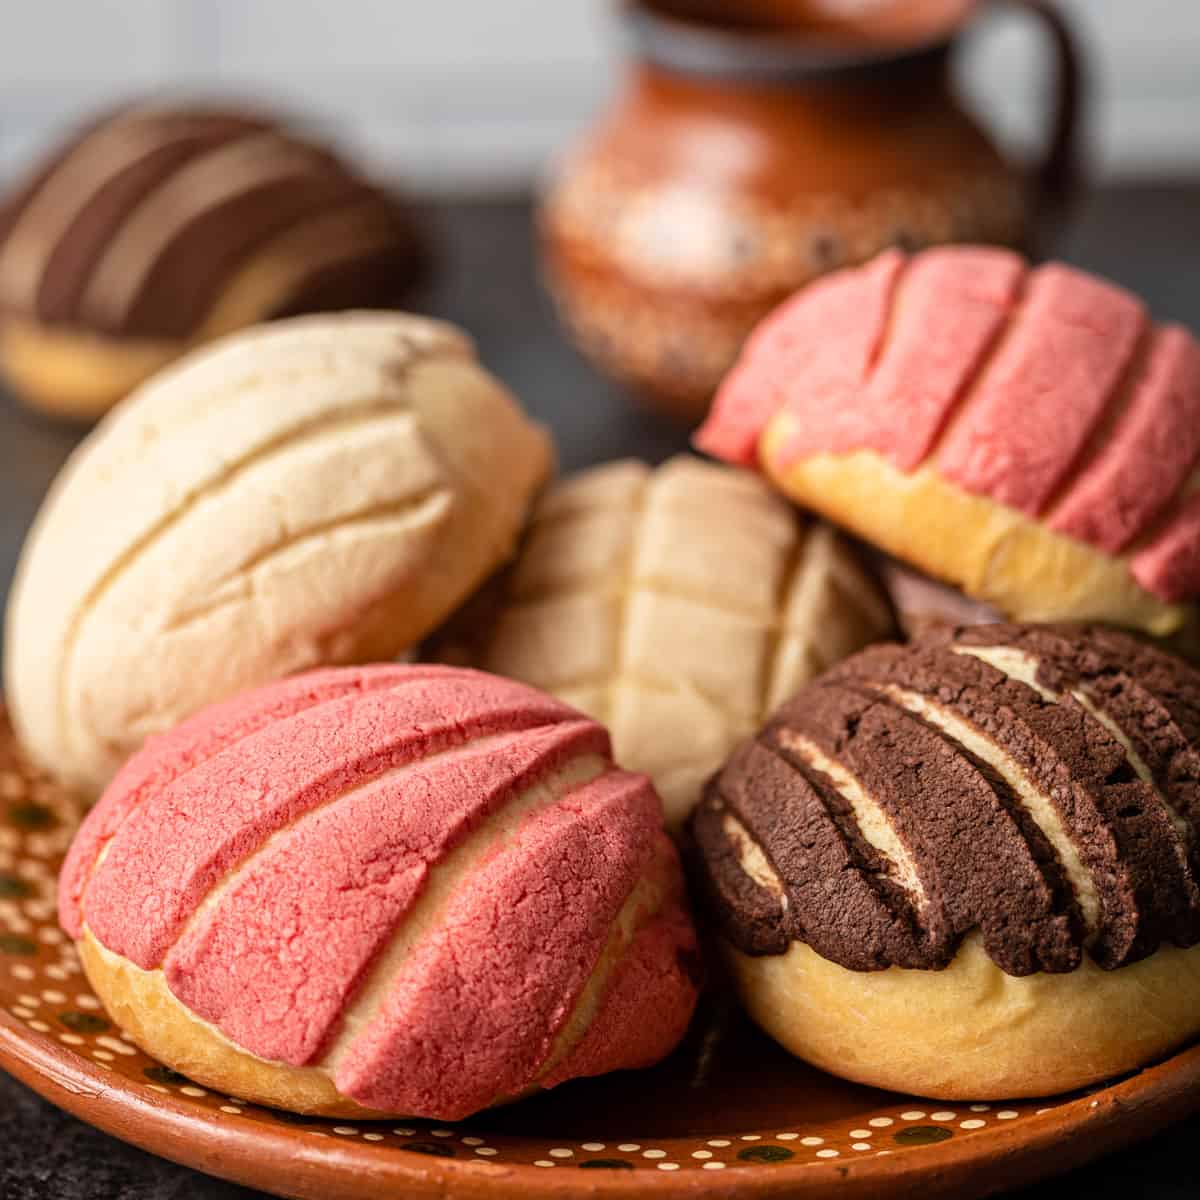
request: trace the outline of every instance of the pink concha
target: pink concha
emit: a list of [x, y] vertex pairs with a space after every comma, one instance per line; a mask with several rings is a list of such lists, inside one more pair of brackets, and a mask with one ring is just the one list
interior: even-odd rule
[[991, 498], [1109, 554], [1132, 552], [1130, 571], [1143, 587], [1168, 603], [1200, 595], [1200, 518], [1183, 491], [1200, 458], [1200, 345], [1185, 329], [1154, 326], [1136, 297], [1096, 277], [1054, 262], [1032, 269], [1010, 251], [983, 247], [942, 247], [907, 256], [891, 250], [866, 265], [829, 276], [786, 302], [757, 329], [717, 395], [709, 418], [695, 438], [700, 449], [745, 466], [757, 463], [760, 436], [778, 411], [789, 413], [789, 439], [776, 453], [782, 469], [814, 455], [873, 450], [907, 473], [924, 464], [966, 491]]
[[[452, 1120], [534, 1086], [615, 1068], [647, 1065], [669, 1051], [685, 1030], [696, 996], [687, 965], [696, 952], [675, 851], [663, 833], [659, 801], [647, 779], [614, 768], [603, 727], [531, 688], [470, 670], [420, 665], [325, 670], [289, 679], [206, 710], [150, 744], [129, 762], [85, 821], [64, 866], [60, 918], [73, 937], [87, 929], [102, 946], [146, 971], [161, 970], [172, 995], [236, 1046], [270, 1062], [329, 1069], [340, 1092], [367, 1108]], [[591, 1021], [570, 1025], [578, 1009]]]

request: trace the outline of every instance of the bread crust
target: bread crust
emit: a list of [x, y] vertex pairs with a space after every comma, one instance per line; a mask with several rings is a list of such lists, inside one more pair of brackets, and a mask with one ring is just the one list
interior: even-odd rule
[[889, 969], [876, 972], [851, 971], [820, 956], [805, 943], [793, 942], [785, 954], [753, 957], [723, 943], [741, 1001], [757, 1024], [792, 1053], [832, 1073], [866, 1085], [942, 1100], [998, 1100], [1051, 1095], [1074, 1090], [1147, 1065], [1200, 1033], [1200, 948], [1163, 947], [1146, 959], [1115, 971], [1102, 971], [1087, 956], [1076, 970], [1061, 974], [1007, 975], [988, 956], [977, 933], [968, 936], [947, 968], [940, 971]]
[[387, 1116], [364, 1109], [339, 1093], [328, 1071], [319, 1067], [299, 1068], [263, 1060], [239, 1049], [214, 1028], [194, 1015], [169, 991], [162, 970], [144, 972], [125, 959], [106, 950], [87, 929], [76, 945], [88, 980], [110, 1016], [147, 1054], [200, 1084], [244, 1101], [314, 1116], [359, 1118]]
[[1200, 608], [1194, 604], [1167, 604], [1140, 587], [1130, 573], [1128, 557], [1108, 555], [1076, 539], [1056, 533], [1017, 510], [963, 490], [944, 480], [928, 464], [905, 474], [875, 451], [815, 455], [792, 461], [786, 452], [795, 419], [783, 410], [771, 420], [762, 440], [762, 463], [769, 476], [793, 501], [813, 508], [880, 549], [1022, 622], [1104, 621], [1170, 640], [1179, 649], [1194, 653], [1200, 646]]
[[153, 374], [167, 365], [186, 349], [184, 344], [166, 341], [105, 338], [79, 330], [53, 328], [31, 319], [10, 317], [0, 327], [0, 370], [16, 396], [30, 407], [55, 417], [76, 421], [91, 421], [101, 416]]

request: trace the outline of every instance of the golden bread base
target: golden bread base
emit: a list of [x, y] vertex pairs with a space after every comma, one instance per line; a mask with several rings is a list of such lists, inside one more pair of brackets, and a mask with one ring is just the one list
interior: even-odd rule
[[178, 357], [188, 347], [175, 341], [110, 339], [80, 331], [54, 329], [29, 320], [10, 318], [0, 328], [0, 371], [13, 391], [26, 405], [55, 417], [87, 422], [99, 418], [149, 377]]
[[850, 971], [822, 957], [804, 943], [793, 943], [784, 955], [753, 957], [725, 946], [742, 1001], [755, 1021], [790, 1052], [833, 1074], [870, 1086], [942, 1100], [998, 1100], [1052, 1095], [1081, 1088], [1147, 1065], [1200, 1033], [1200, 948], [1164, 947], [1145, 960], [1114, 971], [1102, 971], [1088, 958], [1072, 973], [1009, 977], [988, 957], [977, 934], [970, 935], [946, 970]]
[[389, 1115], [367, 1110], [341, 1094], [326, 1069], [314, 1067], [299, 1068], [258, 1058], [237, 1048], [212, 1026], [196, 1017], [169, 991], [162, 970], [144, 971], [102, 947], [87, 929], [76, 945], [88, 979], [112, 1019], [150, 1056], [200, 1084], [240, 1100], [304, 1114], [331, 1117], [377, 1118]]
[[1000, 610], [1009, 619], [1022, 622], [1095, 621], [1119, 625], [1161, 638], [1173, 638], [1182, 651], [1200, 646], [1200, 611], [1195, 604], [1166, 604], [1140, 587], [1130, 574], [1127, 557], [1104, 554], [1083, 542], [1054, 532], [1017, 510], [963, 490], [941, 478], [928, 465], [906, 474], [876, 452], [864, 450], [842, 455], [821, 454], [786, 463], [783, 452], [793, 430], [791, 415], [783, 411], [772, 420], [762, 440], [762, 461], [770, 477], [794, 501], [823, 514], [884, 551]]

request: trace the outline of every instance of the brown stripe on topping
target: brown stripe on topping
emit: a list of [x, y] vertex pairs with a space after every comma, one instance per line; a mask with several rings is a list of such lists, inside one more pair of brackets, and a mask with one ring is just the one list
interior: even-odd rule
[[746, 868], [744, 839], [757, 846], [743, 826], [732, 817], [718, 796], [712, 795], [698, 806], [692, 819], [691, 833], [694, 844], [686, 858], [690, 876], [696, 882], [704, 908], [713, 915], [719, 928], [738, 948], [751, 955], [784, 954], [792, 937], [783, 925], [787, 899], [757, 881]]
[[[794, 726], [779, 727], [777, 722], [768, 740], [783, 757], [806, 775], [821, 795], [847, 839], [861, 847], [863, 856], [872, 863], [880, 886], [887, 889], [895, 906], [919, 911], [928, 907], [930, 900], [925, 884], [906, 845], [897, 835], [876, 798], [853, 771]], [[855, 712], [849, 719], [856, 725], [861, 716]]]
[[1055, 898], [1054, 911], [1066, 914], [1081, 943], [1085, 931], [1098, 923], [1099, 903], [1093, 882], [1053, 805], [1002, 748], [965, 718], [931, 698], [895, 684], [875, 685], [868, 683], [863, 686], [875, 688], [891, 702], [909, 712], [953, 746], [957, 754], [973, 764], [992, 787], [996, 797], [1016, 825]]
[[154, 147], [100, 184], [50, 251], [37, 294], [37, 316], [49, 323], [71, 323], [80, 319], [79, 306], [92, 273], [115, 233], [140, 203], [184, 165], [209, 151], [265, 126], [261, 122], [230, 115], [215, 114], [166, 122], [179, 127], [171, 132], [171, 139]]
[[[844, 667], [846, 674], [860, 674], [932, 698], [985, 734], [1020, 770], [1055, 810], [1095, 888], [1099, 910], [1090, 946], [1091, 955], [1104, 967], [1122, 966], [1152, 952], [1165, 937], [1173, 937], [1186, 920], [1187, 898], [1171, 822], [1154, 789], [1138, 777], [1119, 742], [1075, 700], [1057, 703], [978, 658], [923, 645], [896, 659], [878, 676], [863, 658]], [[1082, 909], [1090, 916], [1086, 895], [1079, 896]]]
[[310, 312], [335, 311], [350, 307], [375, 307], [391, 305], [400, 301], [424, 266], [420, 245], [404, 215], [395, 203], [377, 193], [372, 193], [364, 205], [373, 210], [362, 231], [347, 230], [335, 244], [313, 249], [308, 268], [278, 300], [268, 316], [272, 319]]
[[[119, 333], [135, 329], [147, 336], [184, 338], [199, 325], [225, 281], [254, 249], [291, 225], [367, 194], [367, 186], [339, 170], [324, 153], [262, 134], [199, 159], [174, 176], [126, 221], [92, 278], [84, 300], [86, 319], [100, 328]], [[135, 257], [145, 263], [143, 276], [135, 275]], [[239, 145], [246, 152], [235, 158]], [[228, 159], [218, 164], [217, 153]]]
[[[845, 815], [830, 811], [844, 805], [832, 790], [759, 741], [744, 746], [711, 785], [702, 810], [718, 800], [746, 830], [783, 884], [788, 903], [779, 922], [788, 939], [803, 939], [826, 958], [854, 970], [878, 970], [893, 965], [919, 966], [926, 960], [922, 940], [901, 890], [888, 877], [887, 864], [858, 834], [847, 833]], [[706, 859], [706, 871], [724, 874], [731, 868]], [[733, 911], [732, 923], [745, 927]], [[734, 886], [726, 881], [721, 887], [730, 892]]]
[[990, 956], [1008, 973], [1019, 976], [1039, 970], [1071, 970], [1078, 962], [1078, 923], [1060, 891], [1043, 873], [1036, 858], [987, 777], [947, 739], [881, 696], [827, 684], [781, 714], [777, 720], [825, 742], [822, 748], [856, 776], [913, 865], [926, 898], [919, 912], [928, 945], [924, 966], [936, 968], [949, 962], [966, 932], [979, 927]]
[[255, 248], [227, 278], [205, 316], [197, 335], [200, 340], [220, 337], [247, 324], [302, 313], [354, 308], [395, 306], [425, 266], [420, 242], [400, 207], [372, 190], [368, 195], [292, 225]]
[[199, 325], [219, 294], [224, 283], [255, 249], [295, 222], [305, 220], [368, 194], [367, 186], [340, 173], [320, 172], [271, 182], [247, 191], [210, 209], [184, 228], [160, 254], [124, 318], [131, 327], [153, 331], [159, 336], [183, 336]]
[[[931, 729], [948, 744], [958, 756], [970, 764], [992, 789], [996, 803], [1016, 828], [1024, 846], [1013, 866], [1022, 873], [1021, 889], [1028, 887], [1026, 920], [1031, 917], [1036, 924], [1032, 946], [1046, 971], [1072, 969], [1081, 959], [1086, 933], [1086, 925], [1074, 891], [1054, 846], [1028, 811], [1017, 793], [997, 770], [932, 724]], [[1025, 879], [1025, 850], [1034, 865], [1038, 882]], [[1011, 855], [1016, 852], [1016, 844], [1009, 842], [1006, 831], [1001, 835], [1005, 840], [1004, 853]], [[1010, 935], [1021, 926], [1019, 921], [1015, 926], [1006, 926]], [[1023, 955], [1018, 951], [1013, 955], [1014, 959]]]
[[[880, 829], [884, 823], [872, 801], [863, 793], [858, 781], [818, 752], [815, 759], [811, 756], [812, 744], [792, 737], [773, 740], [766, 736], [762, 741], [791, 767], [802, 775], [819, 798], [858, 869], [863, 872], [890, 912], [903, 920], [916, 939], [918, 926], [916, 907], [926, 899], [910, 862], [888, 830]], [[833, 777], [821, 766], [829, 766], [839, 778]], [[897, 858], [890, 857], [888, 850], [896, 851]], [[866, 819], [865, 825], [859, 818], [860, 812]]]
[[1195, 744], [1200, 731], [1200, 678], [1185, 663], [1125, 634], [1104, 630], [999, 627], [981, 630], [959, 640], [971, 644], [1001, 641], [1036, 660], [1038, 682], [1057, 693], [1071, 695], [1124, 744], [1127, 758], [1139, 776], [1153, 787], [1175, 830], [1177, 855], [1183, 860], [1187, 903], [1186, 919], [1173, 937], [1182, 946], [1200, 941], [1200, 895], [1196, 886], [1200, 873], [1200, 756]]

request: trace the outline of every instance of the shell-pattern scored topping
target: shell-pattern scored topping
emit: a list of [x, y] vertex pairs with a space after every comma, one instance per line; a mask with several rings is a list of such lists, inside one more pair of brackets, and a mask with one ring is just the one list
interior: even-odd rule
[[[269, 1061], [328, 1071], [342, 1093], [371, 1108], [452, 1119], [550, 1079], [650, 1062], [668, 1051], [686, 1026], [695, 992], [686, 964], [694, 949], [675, 855], [662, 831], [660, 804], [646, 778], [613, 768], [605, 730], [559, 702], [522, 685], [438, 665], [315, 671], [206, 710], [135, 755], [85, 822], [65, 864], [61, 891], [62, 923], [75, 938], [89, 932], [105, 950], [143, 971], [162, 971], [172, 995], [235, 1045]], [[601, 1046], [588, 1039], [596, 1024], [606, 1032]]]
[[[446, 618], [513, 550], [529, 504], [550, 468], [550, 443], [504, 388], [478, 365], [469, 341], [451, 325], [399, 313], [354, 313], [297, 318], [247, 330], [181, 360], [138, 391], [79, 447], [58, 478], [23, 549], [6, 626], [5, 689], [22, 741], [42, 765], [71, 786], [96, 795], [141, 742], [212, 702], [274, 678], [329, 663], [393, 659]], [[496, 454], [509, 464], [501, 475], [493, 469]]]
[[786, 705], [710, 784], [693, 820], [706, 891], [728, 937], [749, 954], [775, 954], [797, 939], [838, 964], [857, 970], [945, 967], [967, 933], [978, 929], [988, 954], [1009, 975], [1071, 971], [1086, 953], [1105, 969], [1124, 967], [1168, 943], [1184, 947], [1200, 942], [1200, 674], [1182, 661], [1115, 631], [1066, 627], [986, 625], [934, 631], [908, 645], [872, 647], [841, 664]]
[[300, 312], [390, 304], [412, 279], [419, 251], [409, 217], [396, 200], [368, 184], [328, 151], [254, 115], [201, 108], [170, 109], [140, 104], [120, 110], [74, 137], [0, 209], [0, 310], [57, 326], [124, 338], [202, 340], [257, 321]]
[[723, 386], [697, 444], [722, 458], [749, 465], [757, 461], [760, 436], [778, 411], [788, 412], [790, 433], [777, 452], [779, 467], [819, 455], [874, 451], [904, 473], [926, 468], [969, 493], [989, 498], [1108, 554], [1126, 554], [1136, 583], [1167, 603], [1200, 595], [1200, 515], [1195, 472], [1200, 461], [1200, 343], [1180, 326], [1154, 324], [1135, 296], [1091, 275], [1054, 263], [1032, 268], [1010, 251], [979, 247], [932, 248], [910, 257], [892, 250], [863, 267], [838, 273], [800, 292], [761, 324]]
[[499, 591], [453, 629], [438, 654], [542, 687], [587, 712], [611, 729], [618, 762], [653, 776], [672, 824], [680, 822], [732, 748], [808, 679], [892, 628], [890, 608], [845, 541], [825, 524], [806, 522], [755, 476], [682, 456], [655, 469], [630, 460], [589, 470], [553, 488], [536, 509], [522, 555]]

